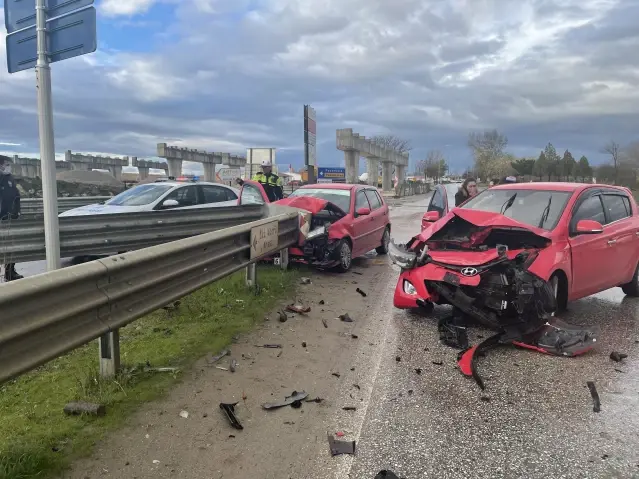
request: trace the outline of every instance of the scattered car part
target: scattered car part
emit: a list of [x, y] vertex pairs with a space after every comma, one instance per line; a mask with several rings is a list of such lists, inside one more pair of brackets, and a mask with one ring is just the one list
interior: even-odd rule
[[214, 356], [210, 356], [206, 358], [206, 360], [209, 365], [213, 365], [214, 364], [224, 357], [230, 354], [230, 350], [226, 349], [224, 349], [218, 354]]
[[343, 454], [355, 454], [356, 445], [355, 441], [342, 441], [334, 439], [331, 434], [327, 434], [328, 441], [330, 450], [332, 456], [335, 456]]
[[309, 307], [305, 307], [299, 304], [291, 304], [286, 307], [287, 310], [298, 314], [306, 314], [310, 312], [311, 308]]
[[239, 403], [220, 403], [219, 408], [224, 412], [232, 427], [239, 430], [243, 430], [243, 427], [237, 418], [235, 412], [235, 406]]
[[440, 341], [451, 347], [464, 350], [468, 348], [469, 344], [469, 341], [466, 327], [457, 323], [461, 322], [460, 321], [458, 313], [454, 308], [453, 315], [441, 319], [438, 323], [438, 328], [440, 335]]
[[288, 319], [288, 318], [287, 314], [283, 311], [279, 311], [279, 322], [283, 323], [287, 321]]
[[422, 369], [420, 368], [416, 368], [415, 370], [416, 374], [421, 375], [422, 371]]
[[325, 303], [325, 301], [324, 300], [320, 300], [318, 304], [320, 305], [324, 305]]
[[624, 353], [620, 353], [616, 351], [612, 351], [610, 355], [610, 359], [616, 362], [620, 362], [628, 357], [628, 355]]
[[339, 319], [344, 322], [353, 322], [352, 318], [350, 317], [348, 313], [346, 313], [344, 314], [339, 316]]
[[400, 479], [396, 474], [391, 471], [387, 470], [382, 470], [376, 475], [374, 479]]
[[303, 285], [307, 285], [311, 284], [311, 279], [307, 277], [303, 277], [300, 279], [300, 283]]
[[395, 360], [397, 361], [395, 362], [401, 362], [401, 356], [396, 356]]
[[432, 361], [432, 364], [440, 366], [444, 365], [443, 364], [443, 362], [441, 361]]
[[256, 345], [254, 346], [260, 348], [275, 349], [281, 349], [283, 345], [279, 344], [265, 344], [263, 345]]
[[356, 291], [358, 293], [363, 297], [367, 297], [367, 294], [359, 288], [357, 288]]
[[229, 369], [233, 374], [236, 370], [237, 366], [237, 362], [235, 359], [231, 359], [229, 365]]
[[104, 405], [85, 402], [72, 402], [65, 405], [63, 410], [66, 415], [76, 416], [81, 415], [104, 416], [106, 413], [106, 408]]
[[307, 347], [307, 343], [306, 342], [302, 342], [302, 347], [305, 348]]
[[328, 328], [328, 325], [326, 319], [322, 319], [322, 322], [325, 328]]
[[273, 403], [266, 403], [262, 404], [262, 407], [267, 410], [275, 409], [291, 405], [297, 401], [301, 401], [308, 397], [308, 393], [303, 391], [301, 392], [293, 391], [293, 393], [282, 401]]
[[342, 409], [345, 411], [356, 411], [356, 407], [343, 407]]
[[317, 397], [313, 399], [308, 399], [304, 401], [310, 403], [315, 403], [319, 404], [323, 402], [324, 400], [323, 398]]
[[338, 378], [339, 378], [342, 376], [338, 373], [332, 373], [332, 375]]
[[597, 412], [597, 413], [601, 411], [601, 405], [599, 396], [594, 382], [592, 381], [588, 381], [587, 386], [590, 391], [593, 403], [593, 412]]

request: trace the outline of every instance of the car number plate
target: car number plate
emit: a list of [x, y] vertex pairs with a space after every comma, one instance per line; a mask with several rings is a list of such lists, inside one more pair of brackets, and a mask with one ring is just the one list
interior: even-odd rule
[[454, 286], [459, 286], [460, 284], [460, 277], [455, 274], [450, 272], [446, 272], [444, 276], [444, 280], [445, 282]]

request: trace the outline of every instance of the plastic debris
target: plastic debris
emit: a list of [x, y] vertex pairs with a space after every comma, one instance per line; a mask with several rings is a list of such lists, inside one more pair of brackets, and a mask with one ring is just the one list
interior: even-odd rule
[[343, 407], [342, 409], [345, 411], [356, 411], [356, 407]]
[[326, 319], [322, 319], [322, 322], [325, 328], [328, 328], [328, 325]]
[[260, 348], [275, 349], [281, 349], [283, 345], [279, 344], [265, 344], [263, 345], [256, 345], [254, 346]]
[[367, 297], [367, 294], [359, 288], [356, 289], [357, 293], [358, 293], [363, 297]]
[[386, 470], [382, 470], [376, 475], [374, 479], [400, 479], [396, 474], [391, 471]]
[[160, 464], [160, 461], [158, 460], [153, 460], [152, 463], [158, 465], [156, 464]]
[[334, 439], [332, 435], [328, 434], [327, 436], [329, 444], [330, 451], [332, 456], [335, 456], [343, 454], [355, 454], [356, 445], [354, 441], [342, 441]]
[[440, 366], [444, 364], [443, 363], [442, 361], [432, 361], [432, 364]]
[[355, 334], [351, 334], [351, 338], [354, 339], [358, 339], [359, 337], [359, 336]]
[[395, 362], [401, 362], [401, 358], [400, 356], [396, 356], [395, 360], [397, 361]]
[[275, 409], [291, 405], [297, 402], [300, 402], [308, 397], [308, 393], [303, 391], [301, 392], [293, 391], [293, 393], [282, 401], [273, 403], [266, 403], [262, 404], [262, 407], [267, 410]]
[[420, 368], [416, 368], [415, 370], [416, 374], [421, 375], [422, 371], [422, 369]]
[[620, 362], [628, 357], [628, 355], [626, 354], [615, 351], [612, 351], [610, 355], [610, 359], [616, 362]]
[[287, 321], [288, 319], [288, 318], [287, 314], [283, 311], [279, 311], [279, 321], [283, 323]]
[[232, 427], [239, 430], [243, 430], [243, 427], [237, 418], [235, 412], [235, 406], [239, 403], [220, 403], [219, 408], [224, 412]]
[[300, 283], [303, 285], [307, 285], [311, 284], [311, 279], [307, 277], [303, 277], [300, 279]]
[[231, 358], [229, 366], [229, 370], [233, 373], [235, 372], [238, 364], [236, 360]]
[[287, 310], [298, 314], [306, 314], [310, 312], [311, 308], [307, 306], [308, 307], [305, 307], [299, 304], [294, 304], [296, 305], [291, 304], [293, 305], [288, 305], [286, 308]]
[[320, 300], [318, 304], [320, 305], [324, 305], [325, 303], [325, 301], [324, 300]]
[[96, 404], [85, 402], [73, 402], [66, 404], [63, 410], [66, 415], [74, 415], [72, 416], [81, 415], [104, 416], [106, 413], [106, 407], [101, 404]]
[[209, 365], [213, 365], [214, 364], [224, 357], [230, 354], [230, 351], [227, 349], [225, 349], [218, 354], [214, 356], [213, 355], [209, 356], [206, 360]]
[[189, 413], [187, 411], [183, 410], [181, 412], [180, 410], [179, 416], [185, 419], [189, 417]]
[[338, 378], [339, 378], [342, 376], [338, 373], [332, 373], [332, 375]]
[[590, 391], [593, 403], [593, 412], [597, 412], [597, 413], [601, 411], [601, 405], [599, 396], [594, 382], [592, 381], [588, 381], [587, 386]]
[[317, 397], [313, 399], [306, 399], [305, 402], [310, 403], [315, 403], [319, 404], [323, 402], [324, 400], [323, 398]]
[[339, 316], [339, 319], [343, 322], [353, 322], [352, 318], [350, 317], [348, 313], [346, 313], [344, 314]]
[[302, 347], [305, 348], [307, 347], [307, 343], [306, 342], [302, 342]]

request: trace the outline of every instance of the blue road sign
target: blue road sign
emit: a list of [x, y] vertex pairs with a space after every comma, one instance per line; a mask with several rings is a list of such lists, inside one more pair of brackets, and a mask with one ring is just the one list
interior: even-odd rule
[[319, 167], [318, 170], [318, 180], [330, 181], [334, 183], [345, 183], [346, 179], [345, 168], [335, 167]]
[[[97, 48], [96, 19], [96, 10], [93, 6], [64, 16], [47, 21], [47, 53], [51, 63], [86, 54], [95, 52]], [[35, 67], [37, 62], [37, 41], [36, 28], [34, 26], [6, 36], [7, 61], [9, 74]]]
[[[36, 25], [35, 0], [4, 0], [5, 25], [8, 35], [16, 31]], [[60, 16], [81, 8], [89, 6], [93, 4], [95, 0], [48, 0], [46, 10], [48, 20]]]

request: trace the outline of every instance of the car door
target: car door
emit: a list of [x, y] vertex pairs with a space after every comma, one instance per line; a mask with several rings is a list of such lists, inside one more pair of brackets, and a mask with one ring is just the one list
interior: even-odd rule
[[612, 238], [616, 263], [614, 267], [609, 266], [611, 273], [616, 273], [617, 278], [614, 282], [613, 286], [626, 283], [630, 281], [637, 265], [637, 255], [639, 243], [638, 229], [634, 220], [630, 200], [627, 195], [620, 192], [604, 192], [602, 197], [606, 218], [605, 230], [609, 231]]
[[233, 191], [222, 186], [212, 185], [198, 185], [200, 192], [200, 207], [214, 207], [237, 206], [238, 198]]
[[577, 201], [570, 220], [569, 227], [572, 267], [572, 281], [570, 299], [578, 299], [604, 290], [613, 286], [617, 276], [611, 270], [611, 266], [619, 263], [615, 256], [617, 251], [610, 228], [603, 226], [603, 232], [598, 234], [575, 234], [577, 222], [584, 219], [593, 220], [605, 225], [606, 221], [606, 216], [600, 192], [586, 191]]
[[371, 207], [371, 240], [374, 247], [378, 247], [381, 244], [383, 235], [387, 224], [389, 223], [388, 218], [388, 210], [384, 208], [378, 192], [373, 189], [365, 189], [365, 194]]
[[263, 205], [271, 202], [270, 201], [263, 187], [260, 183], [250, 180], [245, 180], [242, 184], [238, 205]]
[[353, 258], [362, 255], [373, 249], [373, 240], [371, 233], [374, 228], [373, 224], [375, 220], [372, 216], [372, 210], [371, 214], [358, 216], [356, 211], [364, 207], [371, 210], [371, 206], [365, 193], [363, 188], [357, 188], [355, 192], [353, 200], [354, 204], [353, 211]]
[[[196, 185], [185, 185], [175, 189], [167, 195], [157, 207], [159, 209], [165, 210], [170, 209], [190, 209], [198, 207], [198, 193]], [[178, 206], [168, 207], [162, 206], [166, 200], [174, 200], [178, 202]]]

